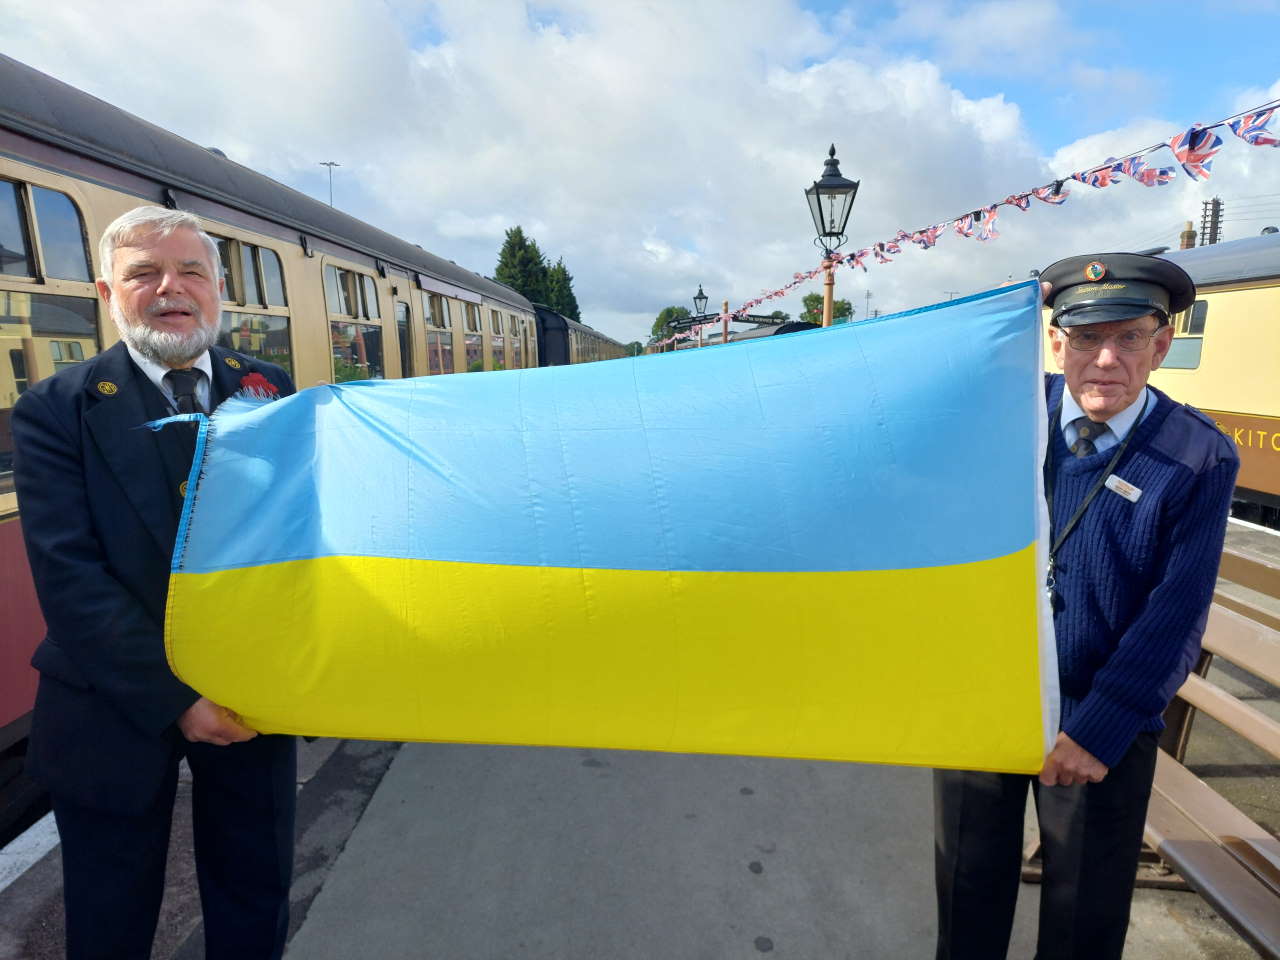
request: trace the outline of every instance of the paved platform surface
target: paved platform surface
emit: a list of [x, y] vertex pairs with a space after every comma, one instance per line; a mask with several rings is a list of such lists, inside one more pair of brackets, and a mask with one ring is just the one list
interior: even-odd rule
[[[792, 761], [569, 750], [407, 744], [399, 751], [289, 947], [288, 960], [334, 960], [356, 956], [565, 960], [750, 957], [765, 953], [782, 958], [926, 958], [932, 956], [934, 935], [930, 774], [926, 770]], [[1255, 956], [1196, 894], [1139, 891], [1126, 956], [1134, 960], [1230, 960]], [[1024, 884], [1010, 957], [1033, 955], [1038, 887]]]

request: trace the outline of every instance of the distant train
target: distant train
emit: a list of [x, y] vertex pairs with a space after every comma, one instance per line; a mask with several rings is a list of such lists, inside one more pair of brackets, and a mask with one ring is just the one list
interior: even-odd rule
[[534, 303], [535, 310], [539, 366], [552, 366], [619, 358], [627, 355], [626, 347], [586, 325], [565, 316], [544, 305]]
[[227, 281], [219, 344], [275, 363], [290, 371], [299, 387], [356, 380], [526, 368], [553, 363], [579, 363], [624, 355], [624, 345], [570, 320], [558, 331], [539, 323], [533, 304], [514, 290], [380, 230], [0, 54], [0, 766], [0, 789], [4, 779], [3, 752], [25, 738], [36, 679], [27, 662], [44, 631], [23, 549], [12, 477], [11, 409], [26, 387], [113, 344], [118, 335], [95, 293], [97, 241], [109, 221], [143, 202], [179, 208], [197, 215], [218, 244]]

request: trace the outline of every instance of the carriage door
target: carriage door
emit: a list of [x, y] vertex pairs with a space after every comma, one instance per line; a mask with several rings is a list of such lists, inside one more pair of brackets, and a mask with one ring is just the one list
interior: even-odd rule
[[400, 357], [400, 377], [407, 378], [415, 375], [413, 356], [411, 346], [411, 309], [408, 303], [396, 300], [394, 312], [398, 338]]

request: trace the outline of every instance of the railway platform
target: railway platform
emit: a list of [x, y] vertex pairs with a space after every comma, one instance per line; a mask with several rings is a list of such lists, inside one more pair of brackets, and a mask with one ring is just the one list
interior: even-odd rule
[[[931, 786], [928, 770], [785, 760], [564, 749], [319, 740], [301, 746], [298, 841], [288, 959], [347, 960], [351, 957], [566, 960], [612, 960], [773, 956], [819, 960], [929, 957], [934, 949]], [[1130, 960], [1234, 960], [1256, 955], [1195, 893], [1140, 888], [1135, 901], [1126, 957]], [[51, 960], [61, 956], [60, 866], [56, 846], [0, 891], [0, 960]], [[1275, 762], [1242, 753], [1238, 742], [1207, 717], [1198, 717], [1185, 763], [1259, 823], [1277, 830], [1280, 809]], [[189, 857], [189, 811], [183, 786], [155, 960], [199, 960], [203, 955], [198, 905]], [[1038, 887], [1023, 884], [1010, 957], [1033, 955]], [[1228, 545], [1280, 558], [1280, 537], [1233, 524]], [[1240, 687], [1242, 695], [1273, 716], [1280, 716], [1278, 690]], [[1226, 664], [1216, 682], [1240, 685]]]

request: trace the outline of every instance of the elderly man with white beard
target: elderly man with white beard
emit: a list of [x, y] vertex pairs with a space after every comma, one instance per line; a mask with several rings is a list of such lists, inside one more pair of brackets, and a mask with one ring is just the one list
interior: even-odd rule
[[[146, 205], [126, 213], [107, 227], [99, 245], [99, 290], [122, 341], [89, 360], [33, 385], [13, 409], [14, 469], [24, 536], [47, 631], [31, 662], [41, 674], [27, 755], [30, 774], [49, 789], [62, 844], [68, 958], [149, 958], [159, 914], [179, 761], [186, 758], [192, 771], [194, 849], [204, 920], [207, 958], [280, 958], [287, 931], [294, 828], [295, 746], [292, 737], [259, 735], [226, 709], [179, 681], [168, 668], [162, 636], [169, 569], [195, 447], [194, 425], [178, 422], [155, 432], [142, 425], [178, 413], [210, 412], [240, 389], [272, 397], [295, 392], [282, 368], [217, 346], [224, 281], [216, 244], [191, 214]], [[245, 622], [244, 630], [269, 631], [271, 624]]]

